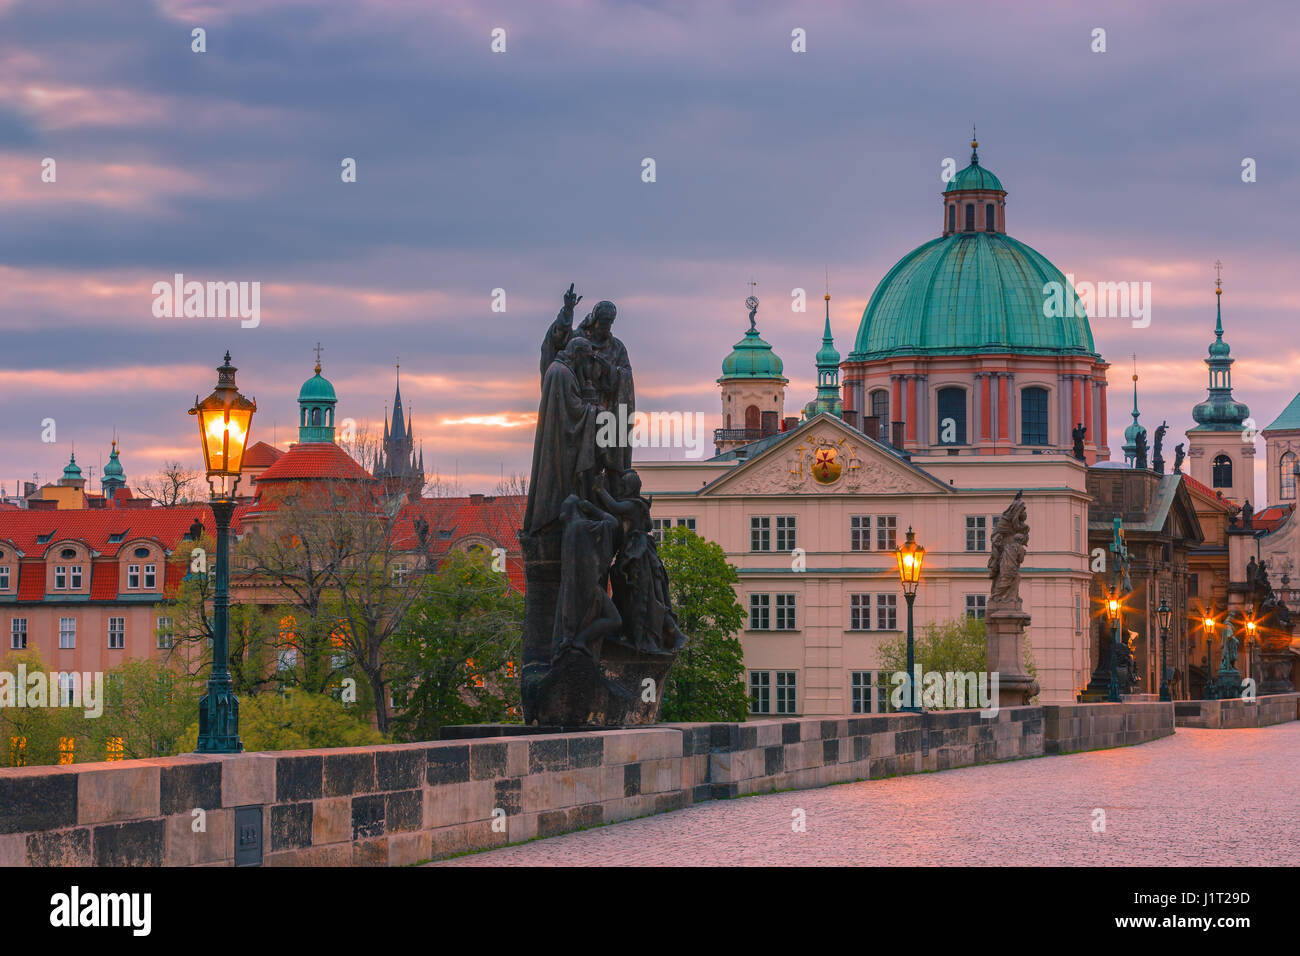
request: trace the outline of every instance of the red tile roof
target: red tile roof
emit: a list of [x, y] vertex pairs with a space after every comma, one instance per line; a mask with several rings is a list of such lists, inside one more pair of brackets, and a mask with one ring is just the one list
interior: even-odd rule
[[1290, 517], [1296, 506], [1290, 505], [1269, 506], [1254, 514], [1252, 523], [1254, 530], [1273, 531]]
[[246, 449], [242, 463], [244, 468], [261, 468], [269, 466], [281, 458], [285, 453], [267, 443], [259, 441]]
[[42, 561], [31, 561], [25, 560], [20, 563], [17, 596], [18, 601], [39, 601], [43, 599], [45, 591], [46, 573], [46, 564]]
[[374, 481], [372, 476], [333, 442], [296, 443], [255, 479], [258, 488], [265, 482], [320, 479]]
[[97, 560], [92, 563], [92, 574], [90, 590], [90, 600], [112, 600], [118, 596], [119, 568], [116, 561], [107, 561]]
[[441, 557], [470, 538], [483, 538], [506, 550], [506, 572], [513, 587], [520, 591], [524, 590], [524, 573], [518, 538], [526, 505], [526, 496], [471, 496], [467, 497], [427, 498], [406, 505], [399, 516], [397, 530], [399, 547], [416, 550], [420, 547], [413, 522], [421, 516], [429, 525], [429, 546], [432, 557]]
[[[209, 535], [215, 535], [215, 520], [209, 505], [190, 504], [171, 507], [116, 509], [78, 509], [47, 511], [7, 511], [0, 515], [0, 541], [8, 541], [28, 558], [41, 558], [48, 547], [56, 541], [67, 539], [77, 540], [104, 557], [115, 557], [124, 544], [138, 538], [155, 538], [168, 550], [174, 550], [197, 517]], [[246, 504], [236, 508], [232, 521], [232, 531], [240, 533], [243, 514], [249, 509]], [[49, 538], [43, 543], [37, 539], [48, 534]], [[108, 538], [118, 536], [122, 539], [110, 542]]]
[[1191, 490], [1198, 492], [1203, 496], [1222, 504], [1226, 509], [1231, 510], [1234, 505], [1231, 500], [1223, 496], [1217, 491], [1205, 485], [1188, 474], [1184, 473], [1182, 477], [1184, 484]]

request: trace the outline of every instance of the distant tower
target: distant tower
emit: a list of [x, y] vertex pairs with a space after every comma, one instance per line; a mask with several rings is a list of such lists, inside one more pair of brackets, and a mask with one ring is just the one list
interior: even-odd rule
[[840, 368], [840, 356], [834, 345], [829, 322], [829, 306], [830, 296], [828, 291], [825, 297], [826, 316], [822, 345], [815, 355], [818, 385], [816, 398], [805, 406], [804, 413], [805, 419], [810, 419], [823, 412], [827, 412], [837, 417], [842, 417], [842, 403], [839, 382]]
[[[1137, 444], [1139, 435], [1146, 436], [1147, 431], [1139, 422], [1139, 414], [1137, 394], [1137, 388], [1138, 376], [1135, 369], [1132, 377], [1133, 385], [1133, 409], [1131, 413], [1133, 421], [1124, 431], [1125, 442], [1122, 447], [1125, 463], [1130, 467], [1135, 467], [1137, 463]], [[1148, 467], [1150, 460], [1150, 447], [1148, 441]]]
[[760, 301], [752, 295], [745, 300], [749, 313], [750, 327], [722, 364], [723, 375], [717, 380], [721, 387], [723, 426], [715, 432], [715, 445], [720, 453], [780, 431], [784, 414], [784, 397], [788, 380], [783, 375], [783, 362], [759, 335], [754, 320]]
[[61, 478], [58, 483], [61, 486], [67, 486], [74, 487], [80, 490], [84, 490], [86, 482], [81, 469], [77, 464], [75, 460], [75, 449], [71, 454], [69, 463], [65, 467]]
[[1232, 396], [1230, 345], [1224, 341], [1221, 307], [1221, 276], [1216, 282], [1216, 317], [1215, 340], [1210, 345], [1205, 363], [1209, 370], [1209, 389], [1207, 399], [1194, 407], [1192, 415], [1198, 424], [1187, 431], [1190, 476], [1239, 503], [1253, 495], [1255, 446], [1252, 435], [1246, 440], [1249, 408]]
[[298, 399], [300, 409], [299, 443], [331, 443], [335, 441], [334, 413], [337, 400], [334, 388], [331, 382], [321, 376], [320, 350], [319, 342], [316, 348], [317, 358], [313, 376], [302, 385]]
[[381, 481], [387, 495], [405, 494], [412, 500], [418, 499], [422, 493], [425, 480], [421, 450], [417, 455], [414, 445], [413, 418], [404, 414], [400, 389], [400, 363], [397, 367], [397, 378], [391, 427], [386, 415], [382, 450], [377, 454], [373, 472], [374, 476]]
[[113, 499], [118, 491], [126, 485], [124, 470], [120, 462], [115, 439], [112, 443], [112, 448], [109, 459], [104, 468], [100, 486], [106, 499]]

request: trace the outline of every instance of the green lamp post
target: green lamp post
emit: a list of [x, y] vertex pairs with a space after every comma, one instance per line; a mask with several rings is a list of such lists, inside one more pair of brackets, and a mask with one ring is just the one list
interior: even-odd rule
[[1159, 700], [1163, 702], [1171, 702], [1171, 697], [1167, 659], [1167, 641], [1173, 613], [1172, 609], [1168, 607], [1166, 600], [1162, 596], [1162, 601], [1156, 613], [1161, 631], [1161, 678]]
[[217, 387], [211, 395], [195, 404], [189, 413], [198, 417], [206, 472], [211, 494], [210, 503], [216, 522], [216, 577], [213, 606], [214, 621], [213, 658], [207, 692], [200, 700], [199, 731], [196, 749], [197, 753], [237, 753], [243, 750], [238, 731], [238, 698], [234, 695], [229, 669], [229, 565], [228, 550], [229, 528], [235, 505], [235, 495], [252, 418], [256, 404], [239, 393], [235, 385], [235, 371], [227, 350], [223, 365], [217, 368], [219, 378]]
[[1121, 638], [1122, 606], [1117, 589], [1107, 601], [1106, 610], [1112, 626], [1112, 634], [1113, 638], [1110, 659], [1110, 671], [1107, 695], [1107, 702], [1119, 702], [1118, 649]]
[[1213, 653], [1213, 643], [1216, 627], [1216, 623], [1211, 613], [1207, 613], [1203, 620], [1203, 624], [1206, 634], [1207, 641], [1206, 664], [1205, 672], [1206, 676], [1206, 699], [1217, 699], [1217, 677], [1214, 681], [1210, 679], [1210, 669]]
[[909, 526], [906, 536], [905, 544], [897, 550], [896, 556], [900, 579], [907, 605], [907, 685], [909, 689], [908, 704], [899, 709], [903, 712], [920, 713], [924, 710], [918, 703], [919, 695], [914, 672], [914, 601], [921, 574], [925, 549], [915, 543], [913, 529]]

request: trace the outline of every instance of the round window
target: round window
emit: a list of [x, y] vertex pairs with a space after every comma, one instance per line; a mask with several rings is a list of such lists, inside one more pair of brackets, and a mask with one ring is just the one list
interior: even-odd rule
[[61, 558], [68, 559], [72, 559], [77, 556], [77, 552], [71, 548], [64, 548], [60, 554]]
[[149, 549], [145, 547], [140, 547], [135, 549], [134, 556], [138, 558], [145, 558], [149, 557], [150, 553]]

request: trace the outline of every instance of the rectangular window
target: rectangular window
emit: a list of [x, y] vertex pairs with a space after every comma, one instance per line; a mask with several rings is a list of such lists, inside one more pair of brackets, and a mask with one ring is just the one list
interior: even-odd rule
[[72, 566], [70, 569], [70, 589], [77, 590], [82, 588], [82, 566]]
[[770, 673], [765, 671], [751, 671], [749, 675], [750, 705], [750, 713], [757, 714], [766, 714], [771, 713], [770, 691]]
[[981, 552], [987, 550], [987, 517], [983, 515], [967, 515], [965, 520], [966, 530], [966, 536], [965, 551], [970, 552]]
[[1027, 387], [1021, 391], [1021, 443], [1028, 445], [1048, 445], [1048, 412], [1049, 398], [1047, 389], [1039, 387]]
[[770, 629], [770, 594], [750, 594], [750, 619], [749, 630], [765, 630]]
[[897, 595], [893, 593], [877, 593], [876, 598], [876, 630], [897, 630]]
[[890, 700], [890, 693], [892, 686], [888, 672], [872, 672], [875, 679], [876, 697], [876, 713], [887, 713], [892, 712], [892, 704]]
[[965, 596], [965, 609], [967, 617], [981, 620], [985, 619], [986, 613], [986, 606], [987, 596], [983, 594], [969, 594]]
[[152, 564], [148, 564], [144, 566], [144, 588], [147, 590], [156, 589], [156, 565]]
[[55, 573], [54, 586], [56, 590], [62, 590], [67, 588], [67, 566], [55, 566]]
[[1194, 597], [1199, 596], [1199, 574], [1191, 574], [1189, 577], [1189, 596]]
[[127, 585], [129, 589], [140, 589], [140, 565], [136, 564], [128, 564], [128, 581]]
[[174, 647], [174, 637], [172, 619], [171, 617], [157, 617], [157, 647], [160, 649], [168, 649]]
[[28, 627], [27, 618], [13, 618], [11, 622], [11, 649], [20, 650], [26, 649], [27, 645]]
[[966, 445], [966, 393], [964, 389], [957, 387], [938, 388], [936, 395], [938, 445]]
[[776, 623], [775, 630], [797, 630], [796, 615], [796, 594], [775, 594]]
[[853, 671], [851, 675], [851, 712], [855, 714], [871, 713], [871, 699], [872, 673], [868, 671]]
[[871, 595], [866, 593], [855, 593], [850, 595], [850, 630], [869, 630], [871, 626]]
[[796, 671], [777, 671], [776, 676], [776, 713], [791, 715], [797, 713], [796, 686]]
[[1081, 537], [1081, 516], [1075, 515], [1073, 519], [1074, 539], [1074, 548], [1075, 552], [1079, 552], [1083, 551]]
[[109, 737], [106, 742], [106, 761], [119, 761], [124, 759], [124, 741], [122, 737], [119, 736], [115, 737]]
[[59, 625], [59, 645], [60, 649], [73, 649], [76, 645], [76, 622], [74, 617], [61, 617]]
[[71, 737], [61, 736], [59, 739], [59, 757], [58, 762], [60, 765], [73, 764], [75, 760], [75, 738]]
[[10, 566], [0, 566], [0, 590], [8, 590], [10, 586]]
[[124, 649], [125, 643], [125, 619], [122, 617], [110, 617], [108, 620], [108, 648], [111, 650], [115, 649], [119, 650]]
[[796, 516], [776, 516], [776, 551], [792, 551], [797, 547], [796, 532]]
[[851, 551], [870, 551], [871, 517], [867, 515], [852, 515], [851, 520]]
[[296, 666], [297, 660], [297, 653], [296, 648], [290, 647], [281, 650], [278, 655], [277, 668], [280, 672], [290, 670]]
[[1074, 616], [1074, 628], [1076, 633], [1081, 633], [1082, 627], [1082, 596], [1076, 593], [1075, 597]]
[[663, 533], [670, 525], [670, 519], [660, 518], [651, 518], [651, 535], [657, 543], [662, 544], [663, 538]]
[[692, 517], [687, 517], [685, 518], [679, 518], [675, 519], [675, 526], [680, 527], [685, 527], [694, 532], [696, 528], [696, 519]]
[[764, 516], [752, 516], [751, 521], [751, 551], [770, 551], [770, 532], [771, 518]]
[[897, 516], [889, 515], [876, 516], [876, 549], [880, 551], [892, 551], [897, 549]]
[[58, 677], [58, 704], [62, 707], [71, 707], [74, 696], [75, 678], [73, 674], [61, 673]]

